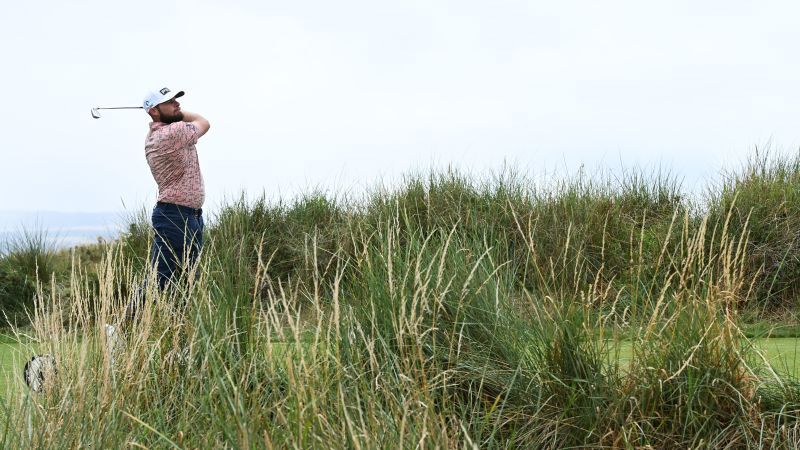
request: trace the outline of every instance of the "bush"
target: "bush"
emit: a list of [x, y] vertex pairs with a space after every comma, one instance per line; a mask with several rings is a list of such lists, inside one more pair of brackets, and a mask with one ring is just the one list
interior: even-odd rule
[[754, 297], [758, 303], [758, 307], [769, 310], [795, 308], [800, 294], [800, 152], [791, 157], [756, 151], [755, 155], [749, 158], [740, 171], [727, 173], [719, 192], [710, 191], [709, 196], [709, 220], [722, 224], [727, 222], [727, 232], [734, 235], [746, 232], [748, 236], [747, 248], [748, 260], [746, 267], [748, 277], [754, 282]]
[[48, 291], [51, 286], [50, 279], [56, 275], [63, 275], [65, 267], [64, 262], [57, 259], [53, 244], [45, 230], [39, 229], [21, 231], [6, 242], [4, 250], [0, 259], [0, 305], [5, 314], [0, 319], [0, 326], [16, 323], [27, 323], [26, 311], [30, 311], [33, 306], [33, 301], [37, 291], [37, 284], [41, 283], [44, 290]]

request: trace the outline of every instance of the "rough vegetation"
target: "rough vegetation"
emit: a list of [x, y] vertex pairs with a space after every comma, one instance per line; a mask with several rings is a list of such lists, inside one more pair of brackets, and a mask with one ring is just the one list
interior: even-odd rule
[[[102, 342], [102, 325], [118, 318], [132, 292], [148, 277], [147, 250], [150, 237], [145, 213], [137, 216], [119, 241], [60, 253], [40, 247], [29, 253], [8, 251], [0, 266], [4, 309], [22, 308], [8, 299], [37, 298], [29, 333], [37, 339], [30, 347], [56, 355], [60, 370], [43, 394], [11, 390], [1, 401], [8, 426], [0, 432], [3, 447], [353, 448], [415, 447], [540, 448], [792, 448], [800, 435], [798, 382], [765, 366], [740, 329], [743, 315], [762, 317], [795, 310], [800, 284], [800, 154], [790, 159], [757, 155], [701, 200], [689, 200], [672, 175], [627, 171], [615, 177], [577, 175], [543, 188], [511, 172], [481, 181], [452, 171], [408, 178], [398, 189], [374, 191], [360, 199], [341, 199], [314, 192], [291, 202], [233, 201], [212, 219], [201, 264], [180, 289], [159, 293], [147, 288], [148, 306], [141, 321], [127, 330], [127, 348], [112, 368]], [[42, 280], [12, 294], [14, 272], [23, 280]]]

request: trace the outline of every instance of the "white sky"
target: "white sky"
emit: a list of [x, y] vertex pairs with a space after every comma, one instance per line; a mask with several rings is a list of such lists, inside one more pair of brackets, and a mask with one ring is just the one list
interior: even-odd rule
[[99, 121], [89, 116], [91, 106], [139, 106], [145, 91], [163, 86], [186, 91], [181, 107], [204, 114], [213, 126], [198, 145], [209, 209], [240, 193], [290, 196], [317, 187], [339, 192], [362, 190], [418, 170], [451, 165], [478, 173], [500, 169], [505, 161], [535, 176], [557, 169], [633, 166], [669, 166], [693, 190], [727, 166], [739, 166], [756, 145], [791, 154], [798, 148], [800, 7], [796, 1], [437, 1], [141, 1], [133, 2], [44, 0], [36, 2], [4, 2], [0, 23], [3, 144], [0, 210], [114, 211], [152, 205], [157, 192], [142, 152], [148, 117], [142, 111], [106, 111]]

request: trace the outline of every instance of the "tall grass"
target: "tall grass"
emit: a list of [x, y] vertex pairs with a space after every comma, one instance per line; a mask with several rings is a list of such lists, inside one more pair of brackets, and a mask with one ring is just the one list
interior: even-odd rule
[[[2, 447], [289, 448], [724, 448], [793, 447], [799, 434], [794, 385], [758, 363], [758, 356], [739, 329], [739, 310], [761, 302], [759, 278], [753, 278], [751, 252], [754, 233], [733, 204], [727, 210], [701, 214], [683, 198], [673, 177], [632, 172], [619, 179], [589, 180], [579, 175], [546, 192], [511, 173], [483, 182], [452, 172], [412, 177], [399, 190], [376, 190], [361, 202], [336, 201], [316, 193], [285, 203], [235, 201], [223, 208], [211, 225], [200, 265], [183, 289], [158, 293], [147, 266], [137, 262], [148, 245], [147, 227], [136, 225], [122, 240], [107, 247], [93, 288], [79, 259], [62, 289], [40, 290], [32, 324], [39, 351], [56, 355], [59, 372], [42, 394], [6, 395], [2, 401], [7, 427], [0, 430]], [[126, 347], [113, 366], [105, 349], [103, 325], [122, 318], [131, 287], [150, 277], [140, 320], [126, 327]], [[616, 352], [628, 339], [634, 351], [625, 363]]]
[[790, 156], [777, 155], [766, 151], [757, 151], [745, 163], [740, 170], [727, 173], [721, 187], [709, 192], [709, 215], [719, 217], [733, 210], [730, 226], [732, 232], [741, 232], [746, 228], [749, 233], [748, 249], [749, 259], [748, 275], [757, 281], [756, 286], [759, 305], [763, 310], [792, 309], [800, 292], [800, 235], [800, 152]]
[[50, 280], [63, 266], [57, 258], [54, 244], [48, 235], [47, 231], [37, 226], [32, 229], [24, 229], [9, 237], [2, 245], [0, 252], [0, 304], [3, 308], [3, 313], [0, 317], [0, 326], [8, 325], [26, 321], [26, 307], [30, 307], [33, 298], [36, 292], [38, 282], [43, 282], [46, 286], [50, 284]]

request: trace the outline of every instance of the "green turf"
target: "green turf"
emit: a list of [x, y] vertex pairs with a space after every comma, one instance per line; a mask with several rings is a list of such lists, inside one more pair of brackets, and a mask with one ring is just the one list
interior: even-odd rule
[[0, 396], [5, 396], [9, 388], [15, 388], [15, 385], [22, 382], [20, 374], [24, 359], [23, 353], [25, 345], [18, 342], [11, 337], [4, 335], [0, 335]]
[[[773, 370], [780, 375], [800, 379], [800, 338], [792, 337], [773, 337], [771, 338], [760, 338], [752, 339], [755, 348], [758, 349], [772, 366]], [[624, 340], [619, 342], [618, 354], [616, 355], [622, 367], [626, 367], [630, 362], [632, 358], [632, 347], [630, 341]], [[614, 359], [613, 345], [609, 345], [610, 352], [609, 357]], [[755, 363], [764, 362], [757, 355], [753, 354]]]
[[787, 375], [797, 379], [800, 378], [800, 339], [796, 338], [772, 338], [768, 339], [758, 339], [754, 341], [757, 348], [761, 350], [776, 372], [782, 375]]
[[[788, 337], [773, 338], [766, 339], [753, 339], [754, 344], [764, 355], [778, 374], [796, 378], [800, 378], [800, 338]], [[13, 392], [19, 389], [24, 385], [21, 376], [23, 366], [31, 350], [29, 345], [19, 342], [10, 336], [0, 334], [0, 398], [9, 393], [9, 387]], [[631, 345], [629, 341], [621, 341], [618, 358], [623, 365], [631, 360]]]
[[21, 337], [18, 339], [13, 336], [0, 331], [0, 399], [23, 390], [25, 386], [22, 376], [24, 364], [35, 352], [35, 346], [32, 346], [27, 338]]

